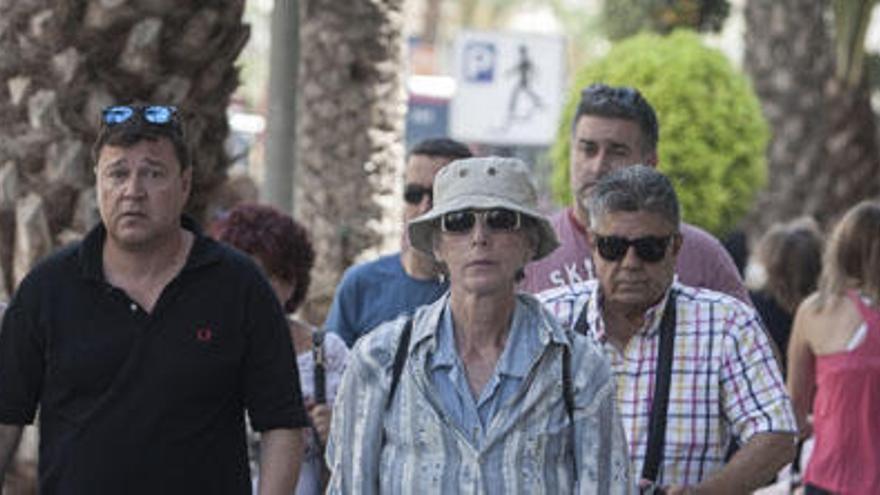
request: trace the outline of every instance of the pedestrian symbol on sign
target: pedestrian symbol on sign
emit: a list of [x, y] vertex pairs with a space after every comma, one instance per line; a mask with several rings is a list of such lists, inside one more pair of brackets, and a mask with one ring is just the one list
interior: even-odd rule
[[[519, 57], [515, 65], [506, 71], [504, 75], [516, 77], [517, 82], [510, 96], [508, 104], [506, 119], [502, 127], [505, 131], [513, 123], [518, 120], [523, 121], [529, 120], [534, 112], [541, 111], [544, 105], [542, 100], [533, 88], [537, 73], [537, 67], [529, 55], [528, 47], [521, 44], [518, 48]], [[525, 97], [524, 103], [520, 97]]]
[[456, 84], [450, 108], [450, 136], [464, 141], [501, 145], [524, 146], [546, 146], [554, 141], [565, 94], [565, 43], [562, 37], [518, 33], [463, 30], [456, 36], [454, 73]]

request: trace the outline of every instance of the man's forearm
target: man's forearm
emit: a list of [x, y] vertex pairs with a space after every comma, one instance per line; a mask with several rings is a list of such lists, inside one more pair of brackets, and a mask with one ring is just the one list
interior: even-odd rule
[[0, 424], [0, 490], [2, 490], [2, 485], [10, 465], [18, 446], [21, 436], [23, 427], [19, 425]]
[[259, 495], [288, 495], [294, 491], [298, 478], [304, 450], [304, 440], [301, 429], [274, 429], [266, 431], [261, 434], [260, 449], [260, 462]]
[[782, 467], [791, 462], [795, 454], [795, 447], [796, 435], [787, 433], [758, 433], [751, 438], [731, 459], [721, 470], [715, 473], [701, 483], [696, 487], [698, 493], [729, 494], [749, 493], [766, 484]]

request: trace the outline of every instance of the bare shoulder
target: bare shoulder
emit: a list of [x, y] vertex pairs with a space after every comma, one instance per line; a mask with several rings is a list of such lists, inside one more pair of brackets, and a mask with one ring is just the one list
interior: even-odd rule
[[813, 293], [804, 300], [798, 309], [798, 314], [807, 317], [819, 320], [828, 320], [837, 321], [851, 313], [857, 315], [857, 312], [851, 303], [845, 296], [833, 295], [826, 297], [823, 302], [818, 293]]
[[801, 332], [804, 338], [810, 342], [818, 354], [837, 352], [845, 348], [846, 344], [857, 329], [862, 320], [856, 308], [845, 296], [831, 296], [822, 301], [816, 293], [804, 300], [798, 309], [795, 324], [795, 331]]
[[796, 311], [796, 317], [799, 319], [817, 317], [821, 311], [822, 307], [820, 303], [819, 293], [815, 292], [805, 298], [798, 307]]

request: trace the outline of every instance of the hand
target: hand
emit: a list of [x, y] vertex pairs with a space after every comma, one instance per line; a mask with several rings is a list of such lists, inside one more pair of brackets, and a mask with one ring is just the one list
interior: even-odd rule
[[800, 439], [805, 440], [813, 435], [813, 415], [809, 413], [806, 417], [803, 424], [800, 429]]
[[330, 428], [331, 418], [331, 409], [325, 404], [317, 404], [312, 401], [307, 401], [306, 403], [307, 411], [310, 417], [312, 423], [318, 435], [322, 445], [326, 445]]

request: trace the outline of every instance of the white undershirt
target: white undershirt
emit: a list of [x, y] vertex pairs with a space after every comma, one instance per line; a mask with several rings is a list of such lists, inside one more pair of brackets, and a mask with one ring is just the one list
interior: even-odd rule
[[[863, 322], [857, 329], [849, 341], [846, 347], [846, 351], [851, 351], [858, 347], [866, 338], [868, 329], [867, 324]], [[860, 297], [864, 304], [871, 307], [871, 300], [863, 294], [860, 294]]]
[[867, 335], [868, 328], [866, 323], [862, 323], [858, 328], [847, 344], [846, 349], [848, 351], [852, 351], [858, 347], [865, 339]]

